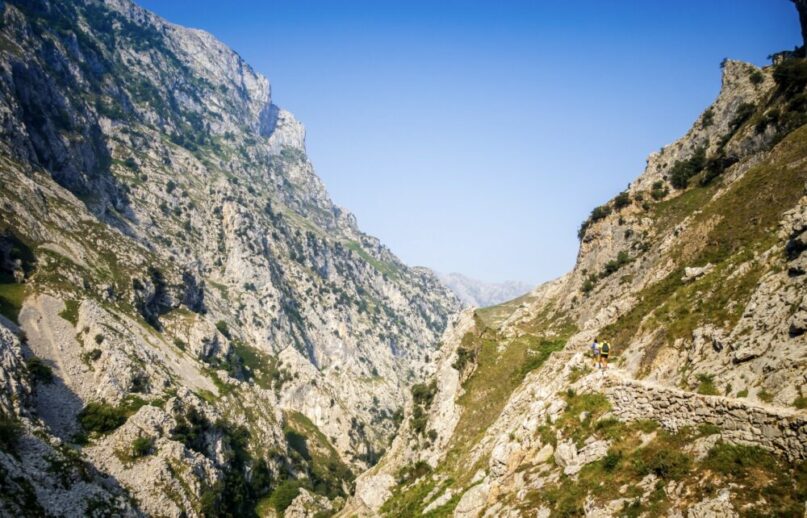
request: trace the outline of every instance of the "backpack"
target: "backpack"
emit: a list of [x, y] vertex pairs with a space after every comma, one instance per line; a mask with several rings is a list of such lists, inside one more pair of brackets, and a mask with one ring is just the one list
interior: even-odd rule
[[609, 354], [610, 350], [610, 344], [606, 342], [602, 344], [601, 348], [601, 352], [604, 354]]
[[598, 342], [594, 342], [591, 346], [591, 349], [593, 353], [598, 354], [600, 351], [600, 345]]

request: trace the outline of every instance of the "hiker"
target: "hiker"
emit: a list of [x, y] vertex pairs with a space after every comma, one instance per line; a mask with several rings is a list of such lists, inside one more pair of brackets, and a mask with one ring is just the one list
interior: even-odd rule
[[610, 353], [610, 343], [606, 340], [601, 344], [599, 358], [600, 362], [600, 366], [603, 370], [607, 369], [608, 362], [608, 358]]
[[594, 367], [597, 368], [600, 362], [600, 346], [598, 338], [595, 339], [591, 346], [591, 352], [594, 363]]

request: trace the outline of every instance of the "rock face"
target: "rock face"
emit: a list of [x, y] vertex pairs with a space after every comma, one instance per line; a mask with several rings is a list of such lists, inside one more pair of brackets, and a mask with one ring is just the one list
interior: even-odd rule
[[13, 424], [22, 419], [21, 457], [5, 453], [3, 469], [21, 480], [0, 498], [11, 514], [28, 494], [35, 494], [46, 512], [55, 514], [58, 505], [40, 480], [41, 463], [15, 465], [31, 456], [48, 454], [40, 436], [62, 445], [77, 464], [90, 466], [109, 479], [72, 495], [68, 515], [86, 514], [97, 499], [135, 514], [199, 515], [216, 506], [247, 514], [285, 482], [286, 493], [311, 489], [311, 501], [325, 509], [350, 489], [353, 474], [373, 464], [391, 440], [410, 385], [433, 371], [431, 356], [459, 303], [428, 270], [408, 268], [376, 239], [359, 231], [353, 215], [332, 203], [306, 156], [302, 124], [272, 102], [270, 84], [231, 50], [206, 32], [175, 26], [126, 0], [12, 1], [0, 2], [0, 305], [2, 324], [24, 339], [20, 350], [35, 367], [29, 377], [11, 355], [2, 382], [2, 412]]
[[[594, 211], [579, 229], [580, 249], [573, 271], [509, 303], [465, 313], [458, 322], [462, 330], [447, 332], [433, 380], [414, 387], [401, 432], [379, 464], [357, 478], [356, 491], [341, 516], [533, 516], [728, 516], [762, 513], [803, 516], [807, 486], [790, 478], [803, 471], [807, 457], [807, 335], [805, 331], [807, 184], [807, 114], [802, 103], [807, 82], [792, 79], [807, 68], [806, 60], [786, 53], [766, 68], [725, 60], [721, 93], [685, 136], [648, 158], [646, 170], [622, 193]], [[612, 344], [608, 369], [600, 369], [590, 355], [590, 344], [597, 337]], [[781, 494], [782, 498], [766, 499], [761, 494]]]

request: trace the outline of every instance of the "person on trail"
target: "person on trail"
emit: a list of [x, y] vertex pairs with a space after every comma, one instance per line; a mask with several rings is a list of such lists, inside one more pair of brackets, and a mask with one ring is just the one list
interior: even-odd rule
[[600, 358], [600, 346], [598, 338], [595, 339], [591, 346], [591, 352], [595, 368], [599, 368]]
[[608, 358], [610, 353], [610, 343], [606, 340], [601, 344], [599, 358], [600, 362], [600, 366], [603, 370], [607, 369], [608, 362]]

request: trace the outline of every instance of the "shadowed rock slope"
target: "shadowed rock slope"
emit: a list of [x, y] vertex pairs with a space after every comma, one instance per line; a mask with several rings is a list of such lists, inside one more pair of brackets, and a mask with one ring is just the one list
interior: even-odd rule
[[[807, 226], [807, 61], [796, 54], [778, 54], [774, 65], [762, 68], [731, 60], [724, 61], [721, 93], [683, 138], [649, 156], [644, 173], [617, 197], [595, 209], [579, 229], [580, 249], [573, 271], [511, 302], [465, 313], [446, 336], [434, 379], [413, 387], [402, 431], [380, 463], [361, 477], [344, 515], [493, 517], [512, 516], [803, 516], [807, 500]], [[604, 373], [594, 369], [588, 348], [597, 335], [613, 344], [610, 369]]]
[[429, 373], [439, 337], [460, 305], [428, 271], [406, 267], [376, 239], [359, 231], [353, 216], [332, 203], [305, 154], [303, 126], [271, 100], [269, 82], [210, 34], [170, 24], [126, 0], [0, 1], [0, 360], [0, 514], [77, 515], [108, 512], [172, 516], [273, 514], [293, 504], [335, 509], [352, 489], [354, 474], [376, 462], [397, 428], [408, 387]]

